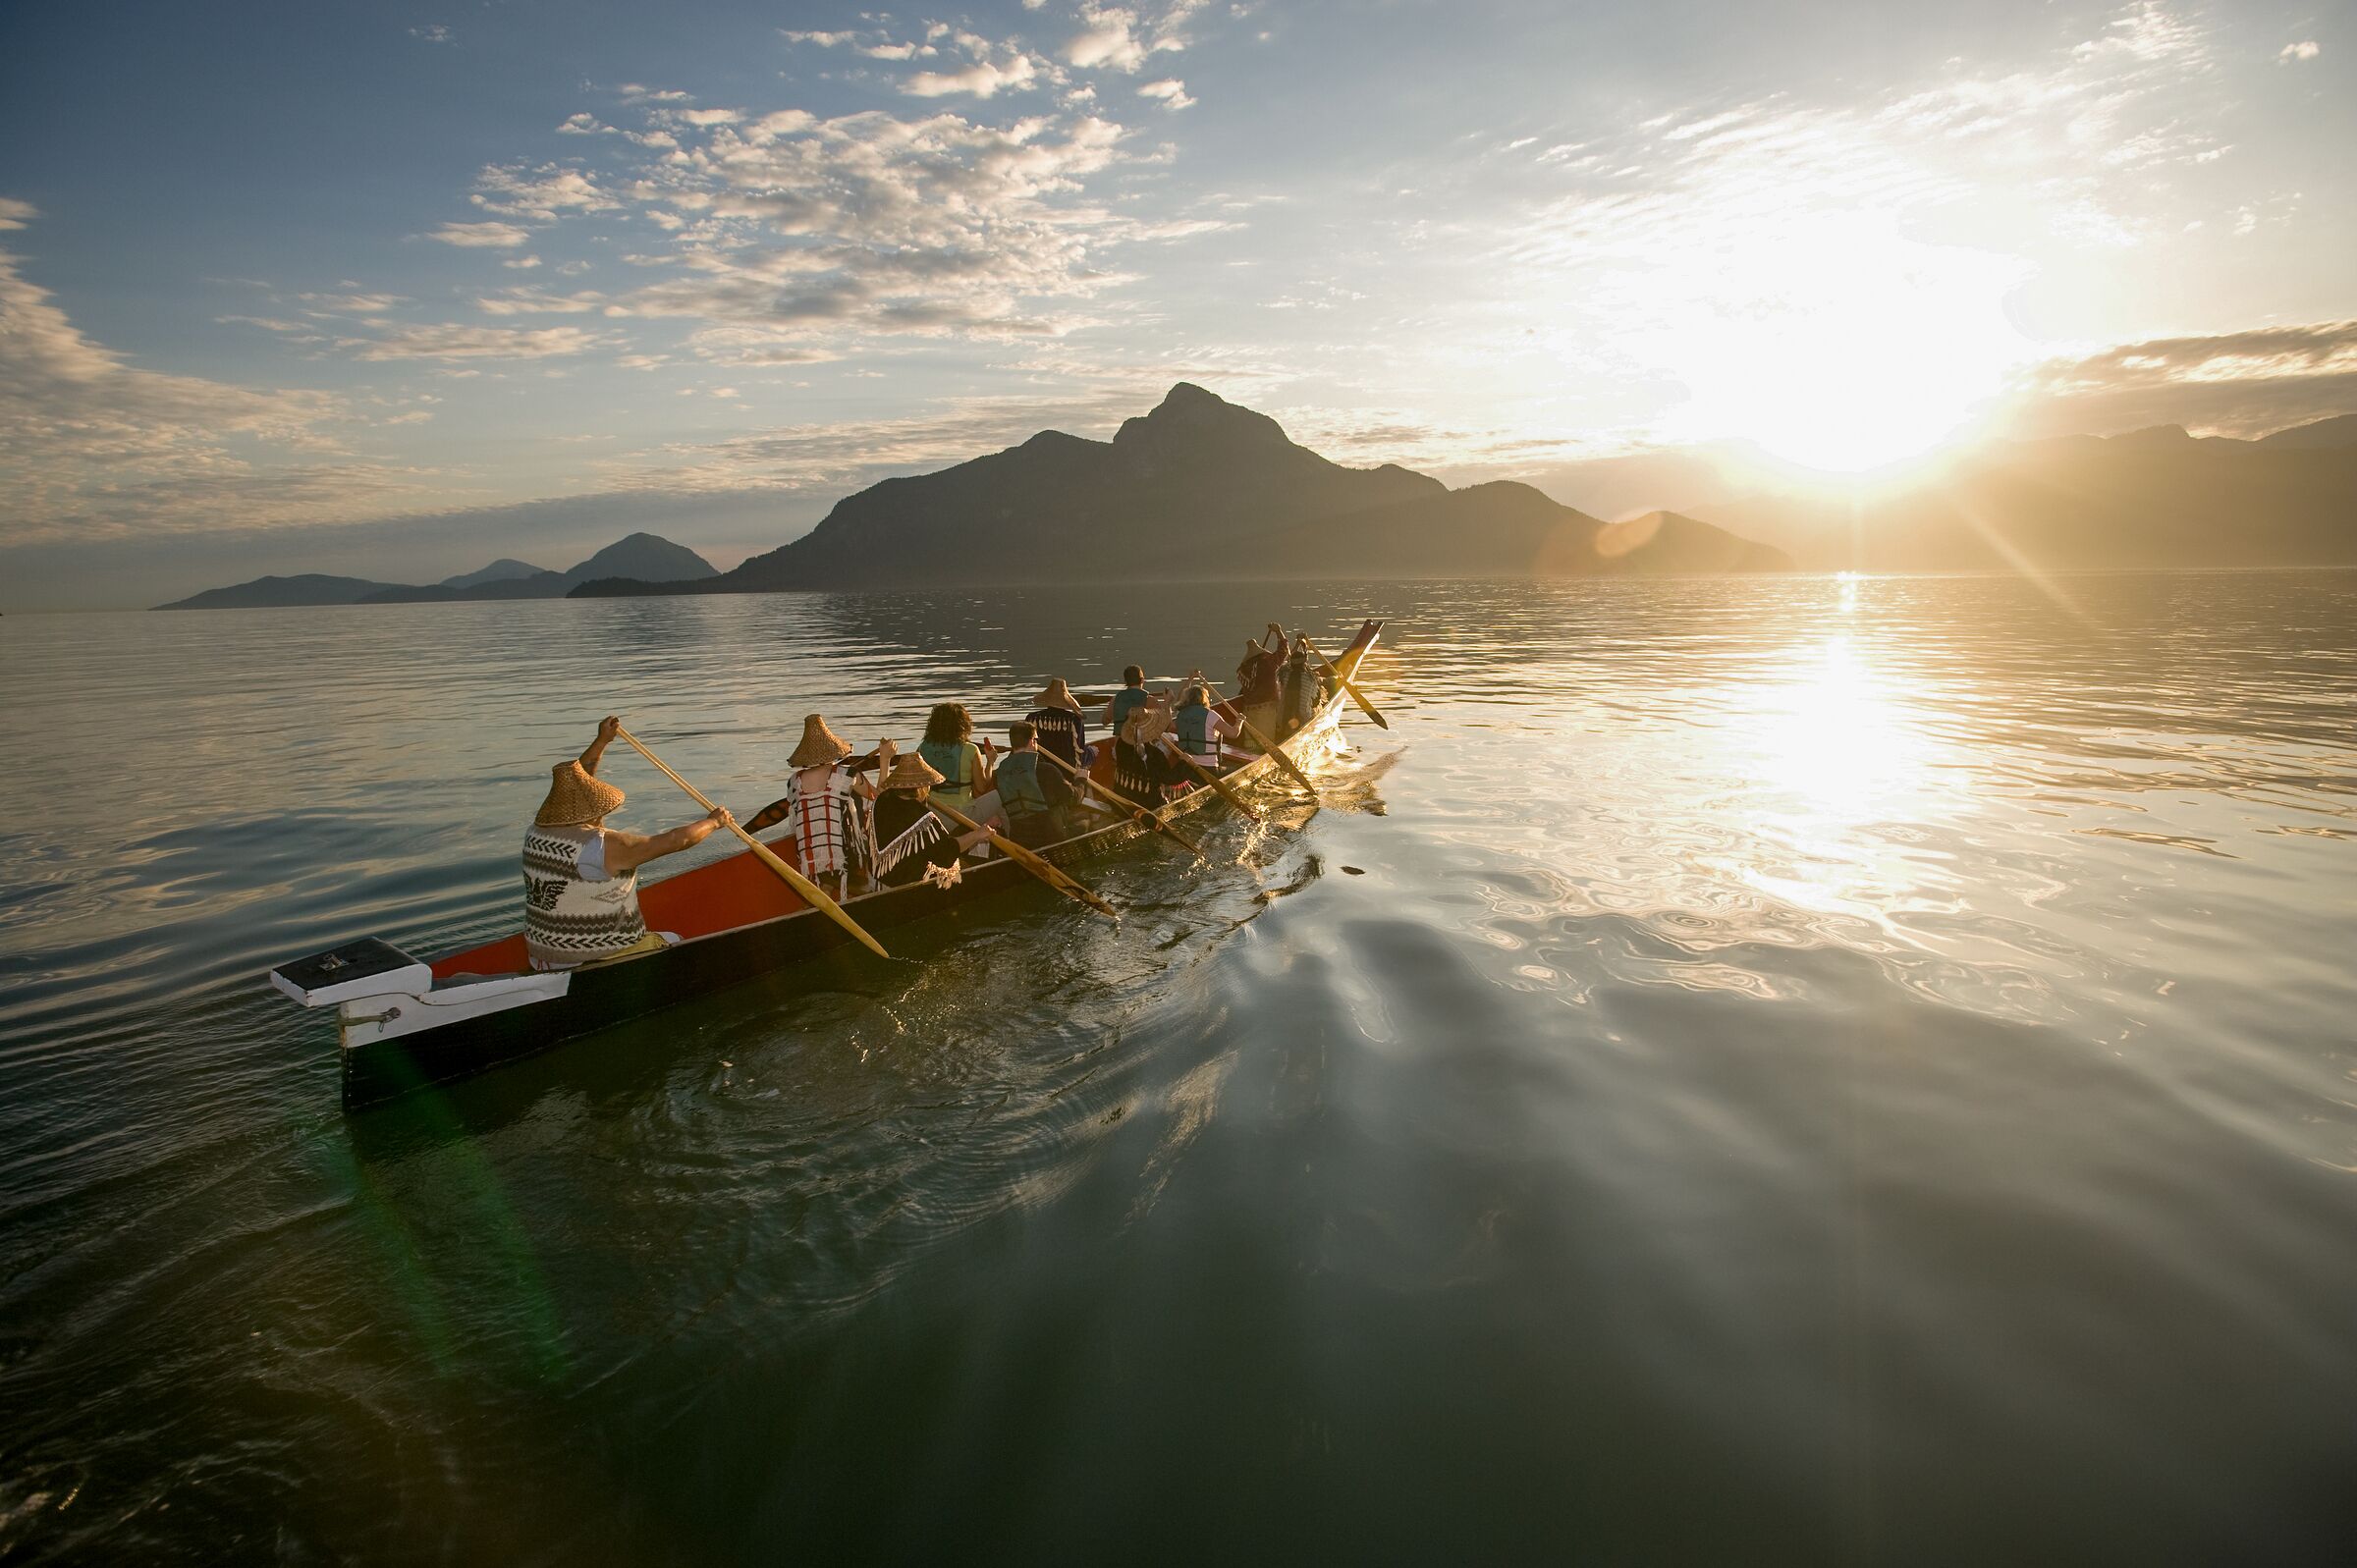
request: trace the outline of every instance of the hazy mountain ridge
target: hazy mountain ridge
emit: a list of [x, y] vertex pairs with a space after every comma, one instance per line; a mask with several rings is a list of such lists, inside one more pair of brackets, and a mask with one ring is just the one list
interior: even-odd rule
[[1951, 460], [1922, 481], [1849, 503], [1768, 494], [1700, 509], [1711, 522], [1783, 547], [1804, 568], [1888, 570], [2336, 566], [2357, 564], [2357, 415], [2343, 415], [2278, 431], [2254, 440], [2193, 436], [2180, 426], [2157, 426], [2109, 437], [2075, 436], [2010, 445]]
[[154, 608], [161, 610], [194, 610], [563, 598], [583, 580], [627, 578], [649, 582], [677, 581], [716, 575], [716, 568], [691, 550], [652, 534], [637, 531], [606, 547], [566, 572], [553, 572], [508, 557], [433, 585], [408, 585], [318, 574], [260, 577], [245, 583], [209, 590]]
[[1012, 448], [924, 475], [888, 479], [842, 500], [812, 532], [716, 577], [687, 585], [584, 584], [579, 596], [995, 583], [1116, 581], [1142, 571], [1159, 580], [1196, 576], [1590, 574], [1609, 571], [1757, 569], [1788, 566], [1780, 555], [1689, 517], [1618, 538], [1617, 554], [1599, 547], [1608, 525], [1525, 486], [1494, 483], [1452, 492], [1439, 480], [1391, 463], [1365, 469], [1343, 466], [1291, 441], [1274, 419], [1182, 381], [1150, 413], [1125, 420], [1109, 443], [1046, 430]]

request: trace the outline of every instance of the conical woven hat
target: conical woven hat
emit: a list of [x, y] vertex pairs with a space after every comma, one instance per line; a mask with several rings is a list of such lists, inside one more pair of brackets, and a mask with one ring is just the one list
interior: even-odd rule
[[892, 771], [883, 781], [881, 787], [886, 789], [928, 787], [943, 783], [945, 778], [914, 750], [899, 755]]
[[1076, 713], [1080, 711], [1080, 706], [1069, 689], [1066, 679], [1057, 677], [1033, 699], [1033, 708], [1061, 707]]
[[804, 730], [800, 741], [790, 756], [790, 765], [797, 769], [818, 766], [841, 761], [850, 756], [853, 748], [831, 730], [820, 714], [810, 714], [804, 718]]
[[1167, 708], [1158, 703], [1148, 703], [1137, 708], [1124, 725], [1123, 736], [1136, 746], [1150, 744], [1169, 732], [1172, 728], [1172, 718]]
[[626, 798], [625, 792], [588, 773], [576, 759], [552, 767], [552, 784], [534, 819], [535, 825], [545, 827], [578, 826], [596, 822], [619, 808]]

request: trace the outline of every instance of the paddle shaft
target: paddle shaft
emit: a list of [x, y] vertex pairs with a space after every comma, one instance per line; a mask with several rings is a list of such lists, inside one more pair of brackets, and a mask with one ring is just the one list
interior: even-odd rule
[[1078, 781], [1086, 787], [1117, 806], [1138, 813], [1156, 830], [1187, 849], [1199, 859], [1207, 859], [1199, 845], [1163, 820], [1158, 814], [1119, 792], [1099, 784], [1087, 773], [1067, 762], [1060, 756], [1042, 749], [1039, 754]]
[[940, 801], [929, 799], [927, 803], [932, 810], [964, 832], [983, 832], [999, 850], [1047, 885], [1105, 915], [1118, 920], [1118, 912], [1102, 898], [1031, 850], [977, 823], [972, 819]]
[[1170, 753], [1195, 778], [1216, 792], [1233, 807], [1254, 822], [1262, 821], [1261, 815], [1245, 802], [1236, 791], [1217, 775], [1204, 768], [1182, 750], [1174, 749]]
[[[891, 956], [878, 941], [846, 912], [833, 898], [733, 820], [730, 829], [802, 898], [882, 958]], [[672, 769], [629, 731], [618, 728], [617, 733], [708, 812], [717, 809], [710, 800]]]
[[1386, 718], [1343, 672], [1339, 664], [1326, 658], [1304, 637], [1298, 637], [1297, 642], [1312, 658], [1316, 658], [1332, 672], [1337, 682], [1368, 717], [1381, 728], [1388, 730], [1390, 727]]

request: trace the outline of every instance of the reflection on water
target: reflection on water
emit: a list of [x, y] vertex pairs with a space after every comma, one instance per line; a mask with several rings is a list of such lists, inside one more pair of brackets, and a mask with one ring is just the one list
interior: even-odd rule
[[[1065, 590], [19, 620], [0, 624], [14, 760], [0, 863], [0, 1554], [679, 1560], [1200, 1556], [1234, 1539], [1315, 1558], [2246, 1561], [2344, 1558], [2357, 1358], [2348, 1339], [2357, 929], [2357, 578], [2341, 573], [1992, 578], [1215, 587], [1145, 602]], [[1050, 674], [1099, 688], [1129, 659], [1176, 676], [1275, 616], [1335, 646], [1365, 613], [1393, 618], [1364, 680], [1394, 728], [1354, 723], [1310, 803], [1271, 793], [1266, 824], [1206, 816], [1206, 865], [1151, 841], [1089, 870], [1119, 927], [1040, 893], [894, 935], [890, 963], [849, 952], [361, 1119], [340, 1117], [326, 1031], [259, 988], [270, 961], [370, 930], [435, 951], [513, 924], [515, 831], [545, 768], [615, 709], [691, 780], [740, 808], [772, 798], [804, 711], [851, 737], [909, 736], [937, 696], [1007, 715]], [[693, 810], [628, 758], [626, 825], [657, 828]]]

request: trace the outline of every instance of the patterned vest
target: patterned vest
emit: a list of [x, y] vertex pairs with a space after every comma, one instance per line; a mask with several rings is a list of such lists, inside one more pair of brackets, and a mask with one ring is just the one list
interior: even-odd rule
[[836, 874], [867, 865], [868, 833], [863, 800], [855, 791], [852, 775], [839, 766], [827, 773], [822, 793], [806, 795], [800, 769], [789, 778], [787, 795], [803, 873], [812, 876]]
[[1035, 753], [1016, 751], [1007, 754], [994, 775], [1003, 809], [1011, 819], [1044, 813], [1052, 808], [1040, 781], [1041, 758]]
[[565, 968], [629, 948], [647, 936], [638, 901], [636, 873], [595, 881], [585, 880], [578, 863], [597, 829], [528, 826], [521, 855], [526, 903], [524, 932], [528, 958], [539, 968]]

